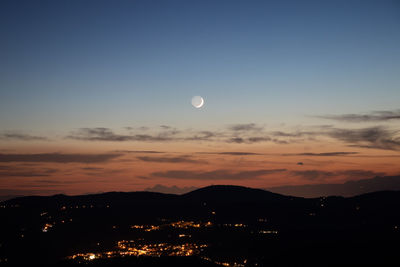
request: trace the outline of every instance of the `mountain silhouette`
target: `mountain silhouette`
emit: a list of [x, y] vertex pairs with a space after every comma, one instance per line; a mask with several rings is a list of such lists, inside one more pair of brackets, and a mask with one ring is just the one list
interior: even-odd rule
[[182, 195], [183, 199], [197, 200], [228, 203], [239, 202], [277, 201], [286, 199], [289, 197], [274, 193], [260, 189], [255, 189], [246, 187], [229, 185], [214, 185], [198, 189], [188, 193]]
[[[123, 240], [134, 240], [148, 244], [178, 244], [182, 242], [200, 244], [206, 244], [206, 248], [197, 256], [183, 260], [167, 257], [156, 259], [143, 259], [139, 257], [129, 257], [124, 260], [102, 258], [91, 263], [101, 263], [108, 262], [122, 265], [161, 266], [174, 262], [178, 266], [190, 265], [197, 266], [213, 266], [227, 261], [232, 267], [236, 261], [245, 266], [262, 266], [286, 264], [314, 264], [319, 263], [334, 264], [399, 263], [396, 246], [400, 241], [400, 214], [397, 209], [400, 199], [400, 191], [381, 191], [346, 198], [333, 196], [329, 197], [305, 198], [282, 195], [263, 190], [229, 185], [217, 185], [198, 189], [182, 195], [178, 195], [149, 192], [119, 192], [74, 196], [63, 195], [19, 197], [1, 203], [0, 214], [1, 218], [0, 225], [0, 260], [6, 259], [11, 263], [19, 263], [42, 264], [46, 263], [63, 264], [80, 264], [76, 262], [65, 261], [66, 257], [79, 253], [110, 251], [115, 249], [117, 242]], [[183, 227], [177, 227], [177, 222], [183, 222]], [[20, 256], [22, 250], [25, 257]]]
[[307, 185], [287, 186], [283, 186], [268, 188], [267, 190], [281, 194], [312, 198], [316, 197], [325, 196], [344, 196], [349, 197], [376, 191], [395, 190], [400, 190], [400, 176], [377, 176], [377, 177], [355, 181], [349, 181], [342, 184], [319, 184]]

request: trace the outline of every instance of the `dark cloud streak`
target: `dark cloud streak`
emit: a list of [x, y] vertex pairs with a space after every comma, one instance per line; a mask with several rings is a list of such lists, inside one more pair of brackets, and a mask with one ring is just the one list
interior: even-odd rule
[[110, 154], [71, 154], [49, 153], [43, 153], [41, 154], [0, 154], [0, 162], [41, 162], [64, 163], [101, 163], [109, 161], [122, 155], [114, 153]]
[[259, 131], [263, 130], [263, 127], [261, 126], [259, 126], [254, 123], [250, 123], [246, 124], [236, 124], [229, 127], [227, 128], [233, 131]]
[[186, 156], [174, 157], [152, 157], [144, 156], [140, 156], [136, 158], [142, 161], [148, 162], [165, 163], [206, 163], [206, 162], [198, 160], [191, 159]]
[[330, 130], [327, 134], [331, 137], [351, 144], [351, 146], [356, 147], [371, 148], [389, 150], [400, 150], [400, 138], [397, 132], [386, 128], [377, 126], [378, 127], [373, 127], [357, 129], [334, 129]]
[[366, 170], [345, 170], [333, 171], [311, 170], [304, 170], [300, 171], [290, 171], [291, 175], [300, 177], [303, 179], [312, 181], [317, 180], [318, 180], [322, 181], [332, 177], [343, 176], [350, 178], [370, 178], [376, 176], [383, 175], [385, 174], [381, 172], [377, 172]]
[[282, 154], [282, 156], [318, 156], [324, 157], [335, 156], [344, 156], [358, 154], [358, 152], [326, 152], [324, 153], [300, 153], [286, 154]]
[[375, 111], [368, 114], [352, 114], [334, 115], [316, 116], [320, 118], [333, 120], [347, 122], [357, 122], [355, 123], [364, 122], [380, 122], [394, 120], [399, 120], [400, 118], [400, 110], [396, 110], [392, 111]]
[[40, 136], [35, 136], [27, 134], [19, 133], [8, 132], [6, 133], [0, 134], [0, 140], [9, 140], [28, 141], [48, 141], [50, 140], [46, 137]]
[[262, 170], [245, 171], [233, 172], [226, 170], [217, 170], [205, 172], [199, 171], [174, 170], [162, 172], [155, 172], [151, 174], [151, 177], [156, 178], [180, 179], [197, 180], [243, 180], [256, 179], [261, 177], [261, 176], [278, 173], [287, 171], [285, 169], [260, 169]]

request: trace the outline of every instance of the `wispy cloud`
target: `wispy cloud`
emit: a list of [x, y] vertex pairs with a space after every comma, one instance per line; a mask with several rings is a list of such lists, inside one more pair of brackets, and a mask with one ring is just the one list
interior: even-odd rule
[[197, 154], [204, 154], [221, 155], [228, 155], [239, 156], [256, 155], [262, 155], [262, 154], [251, 152], [197, 152]]
[[[114, 133], [110, 128], [82, 128], [77, 131], [70, 134], [67, 138], [72, 139], [86, 141], [104, 141], [123, 142], [127, 141], [150, 142], [195, 142], [197, 141], [239, 144], [251, 144], [264, 143], [268, 142], [278, 144], [288, 144], [299, 143], [313, 140], [317, 142], [319, 137], [329, 137], [346, 143], [350, 146], [368, 148], [392, 150], [400, 150], [400, 141], [399, 132], [386, 127], [378, 126], [358, 129], [336, 128], [332, 126], [315, 126], [305, 127], [301, 130], [297, 129], [292, 131], [265, 131], [263, 127], [253, 123], [233, 125], [224, 130], [218, 131], [208, 131], [178, 130], [169, 126], [158, 127], [145, 133], [138, 131], [133, 131], [128, 134], [120, 134]], [[158, 153], [162, 151], [132, 151], [129, 153]], [[308, 156], [333, 156], [336, 154], [321, 154], [308, 154]], [[347, 151], [345, 153], [335, 155], [350, 155]], [[128, 154], [128, 151], [123, 152]]]
[[241, 132], [252, 131], [259, 131], [263, 130], [263, 127], [258, 125], [254, 123], [249, 123], [247, 124], [235, 124], [228, 127], [229, 130]]
[[259, 178], [263, 176], [287, 171], [285, 169], [259, 169], [261, 170], [244, 171], [234, 172], [226, 170], [202, 171], [196, 171], [174, 170], [162, 172], [155, 172], [150, 175], [150, 177], [155, 178], [181, 179], [194, 180], [244, 180], [255, 179]]
[[327, 152], [323, 153], [297, 153], [281, 154], [284, 156], [318, 156], [322, 157], [339, 156], [344, 156], [358, 154], [358, 152]]
[[312, 181], [317, 180], [325, 180], [332, 177], [336, 177], [343, 176], [349, 178], [370, 178], [376, 176], [383, 175], [385, 174], [381, 172], [377, 172], [366, 170], [345, 170], [333, 171], [313, 170], [304, 170], [300, 171], [292, 171], [290, 172], [292, 176], [297, 176], [302, 178], [303, 179]]
[[248, 144], [264, 142], [272, 141], [276, 142], [267, 136], [255, 136], [253, 137], [233, 137], [226, 140], [226, 142], [230, 143], [243, 144]]
[[116, 150], [113, 152], [120, 153], [126, 153], [143, 154], [160, 154], [167, 153], [162, 151], [146, 150]]
[[317, 170], [305, 170], [303, 171], [293, 171], [290, 173], [294, 176], [298, 176], [304, 179], [309, 180], [320, 180], [325, 179], [336, 175], [332, 172]]
[[116, 142], [131, 141], [170, 141], [174, 139], [171, 136], [176, 134], [177, 132], [173, 131], [169, 131], [163, 132], [157, 135], [143, 134], [126, 135], [116, 134], [109, 128], [82, 128], [77, 131], [67, 136], [68, 139], [72, 139], [86, 141], [112, 141]]
[[58, 172], [58, 170], [53, 168], [33, 168], [17, 166], [0, 166], [0, 178], [15, 177], [35, 177], [50, 176]]
[[85, 167], [81, 168], [82, 170], [87, 171], [103, 171], [104, 169], [105, 168], [93, 167]]
[[197, 163], [195, 164], [202, 163], [206, 163], [205, 161], [197, 160], [192, 159], [187, 156], [171, 157], [154, 157], [144, 156], [140, 156], [136, 158], [138, 159], [146, 162], [166, 163]]
[[336, 115], [332, 115], [316, 116], [320, 118], [333, 120], [347, 122], [380, 122], [394, 120], [399, 120], [400, 118], [400, 110], [396, 110], [392, 111], [376, 111], [366, 114], [350, 114]]
[[0, 154], [0, 162], [41, 162], [64, 163], [101, 163], [109, 161], [113, 159], [121, 156], [122, 154], [113, 153], [107, 154], [71, 154], [49, 153], [43, 153], [39, 154]]
[[386, 128], [378, 126], [379, 127], [373, 127], [357, 129], [331, 129], [327, 134], [331, 137], [348, 143], [352, 146], [357, 147], [370, 148], [390, 150], [400, 150], [400, 137], [398, 132], [394, 130], [390, 130]]
[[198, 132], [186, 137], [183, 137], [182, 140], [189, 141], [210, 141], [214, 139], [216, 137], [220, 136], [220, 133], [209, 131], [200, 131]]
[[47, 137], [30, 135], [28, 134], [13, 132], [6, 132], [1, 134], [0, 135], [0, 140], [9, 140], [28, 141], [48, 141], [49, 139]]

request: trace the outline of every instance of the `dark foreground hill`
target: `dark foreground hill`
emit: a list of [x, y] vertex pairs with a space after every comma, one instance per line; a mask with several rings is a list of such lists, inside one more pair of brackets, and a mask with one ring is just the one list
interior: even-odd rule
[[178, 195], [144, 192], [115, 192], [93, 195], [73, 196], [57, 195], [49, 197], [22, 197], [2, 202], [0, 210], [0, 263], [31, 263], [83, 264], [109, 263], [120, 265], [151, 266], [164, 266], [171, 264], [178, 266], [213, 266], [217, 265], [236, 266], [271, 266], [285, 264], [374, 264], [400, 263], [397, 255], [400, 239], [400, 191], [376, 192], [349, 198], [331, 197], [308, 199], [281, 195], [262, 190], [235, 186], [212, 186], [199, 189], [183, 195]]

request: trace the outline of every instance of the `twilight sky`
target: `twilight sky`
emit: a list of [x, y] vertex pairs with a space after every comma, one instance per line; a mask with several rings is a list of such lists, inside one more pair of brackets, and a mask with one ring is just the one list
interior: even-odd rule
[[[400, 3], [396, 1], [110, 1], [32, 1], [6, 0], [0, 3], [0, 194], [30, 194], [77, 193], [141, 190], [158, 185], [185, 187], [219, 184], [233, 184], [265, 188], [284, 185], [335, 183], [400, 173]], [[205, 97], [205, 106], [198, 110], [189, 104], [194, 94]]]

